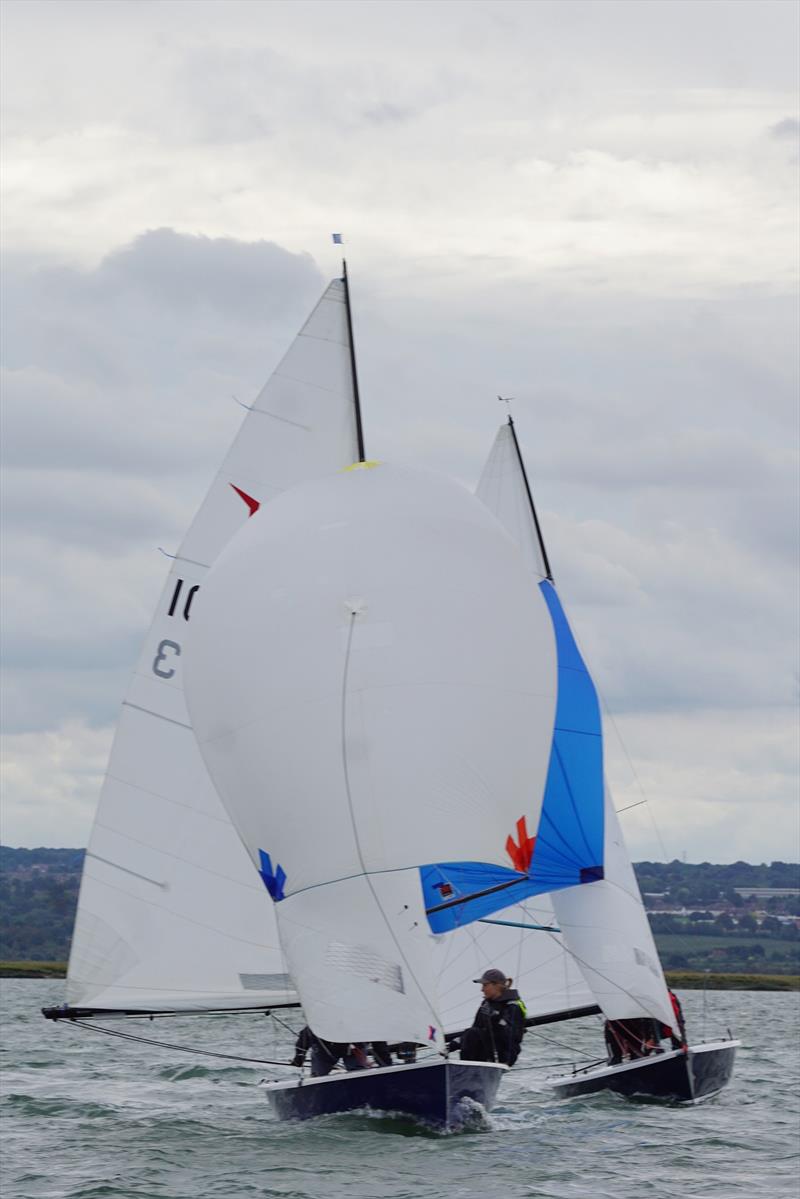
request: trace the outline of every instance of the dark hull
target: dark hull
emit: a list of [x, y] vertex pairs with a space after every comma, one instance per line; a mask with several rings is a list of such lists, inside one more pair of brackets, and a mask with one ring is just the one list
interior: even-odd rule
[[606, 1066], [550, 1081], [558, 1098], [570, 1098], [608, 1091], [627, 1097], [659, 1099], [695, 1103], [718, 1093], [731, 1080], [738, 1041], [720, 1041], [691, 1047], [688, 1051], [676, 1050], [613, 1066]]
[[487, 1112], [492, 1107], [505, 1067], [494, 1064], [436, 1060], [409, 1065], [333, 1074], [322, 1078], [305, 1078], [299, 1081], [270, 1084], [266, 1089], [271, 1104], [281, 1119], [305, 1119], [364, 1108], [408, 1115], [435, 1126], [456, 1127], [464, 1123], [476, 1103]]

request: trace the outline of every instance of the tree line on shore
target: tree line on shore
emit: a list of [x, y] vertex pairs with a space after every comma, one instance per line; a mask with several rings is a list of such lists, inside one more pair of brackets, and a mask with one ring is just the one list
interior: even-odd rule
[[[676, 862], [642, 862], [634, 864], [639, 884], [646, 896], [651, 924], [666, 968], [763, 971], [776, 974], [800, 972], [800, 930], [790, 917], [800, 916], [800, 894], [751, 899], [740, 895], [734, 888], [791, 889], [800, 888], [800, 866], [781, 862], [757, 865], [741, 862], [723, 865]], [[82, 849], [43, 848], [29, 849], [0, 846], [0, 961], [58, 962], [68, 958], [84, 853]]]

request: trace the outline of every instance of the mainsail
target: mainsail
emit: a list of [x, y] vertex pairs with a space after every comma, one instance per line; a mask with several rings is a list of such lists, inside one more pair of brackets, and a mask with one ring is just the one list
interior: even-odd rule
[[598, 1005], [609, 1019], [654, 1017], [671, 1026], [673, 1015], [660, 962], [609, 791], [602, 781], [602, 735], [599, 708], [593, 685], [551, 581], [549, 565], [512, 418], [499, 431], [476, 492], [520, 546], [528, 568], [556, 614], [559, 645], [559, 696], [548, 785], [532, 863], [534, 875], [541, 863], [540, 849], [550, 869], [552, 862], [570, 857], [586, 839], [602, 845], [602, 871], [589, 887], [576, 886], [554, 890], [550, 900], [563, 937], [563, 950], [579, 967]]
[[86, 857], [68, 973], [67, 999], [72, 1008], [115, 1011], [191, 1011], [275, 1006], [297, 1001], [280, 952], [272, 904], [213, 786], [198, 751], [182, 691], [189, 623], [210, 565], [250, 516], [284, 489], [352, 462], [359, 449], [346, 277], [331, 282], [295, 341], [253, 404], [175, 558], [124, 701]]

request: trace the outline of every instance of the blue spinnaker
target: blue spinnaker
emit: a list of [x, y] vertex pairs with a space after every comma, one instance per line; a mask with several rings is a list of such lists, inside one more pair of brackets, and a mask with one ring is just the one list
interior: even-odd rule
[[558, 690], [552, 746], [538, 830], [530, 863], [524, 871], [481, 862], [450, 862], [427, 865], [419, 868], [430, 929], [438, 934], [461, 927], [532, 896], [602, 879], [604, 856], [604, 793], [602, 731], [597, 693], [582, 658], [553, 585], [545, 579], [539, 585], [551, 615], [557, 650]]

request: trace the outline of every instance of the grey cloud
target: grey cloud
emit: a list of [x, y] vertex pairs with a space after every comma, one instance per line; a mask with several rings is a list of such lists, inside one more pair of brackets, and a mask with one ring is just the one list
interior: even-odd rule
[[296, 320], [320, 285], [320, 274], [308, 255], [294, 255], [269, 242], [242, 243], [229, 238], [205, 238], [163, 229], [147, 232], [108, 256], [93, 270], [41, 265], [9, 257], [4, 268], [3, 306], [7, 316], [3, 357], [9, 367], [53, 365], [65, 373], [105, 379], [142, 364], [146, 369], [174, 368], [175, 351], [181, 354], [185, 371], [186, 355], [200, 353], [201, 361], [213, 363], [220, 355], [214, 351], [241, 336], [241, 330]]
[[[5, 524], [17, 535], [50, 538], [56, 521], [62, 542], [103, 554], [116, 553], [121, 546], [173, 543], [182, 535], [191, 514], [172, 491], [156, 479], [131, 475], [131, 462], [120, 461], [116, 471], [112, 462], [100, 470], [97, 458], [87, 464], [95, 470], [64, 469], [63, 462], [72, 456], [70, 444], [62, 442], [64, 453], [61, 465], [55, 462], [47, 466], [40, 460], [37, 467], [10, 467], [5, 470], [3, 482], [3, 512]], [[7, 546], [7, 553], [14, 547], [13, 539]]]
[[769, 132], [772, 137], [783, 140], [797, 141], [800, 137], [800, 121], [795, 118], [786, 118], [770, 126]]
[[390, 124], [407, 121], [415, 115], [415, 110], [409, 107], [386, 102], [382, 102], [366, 108], [363, 112], [364, 119], [379, 125]]
[[7, 314], [4, 343], [4, 459], [8, 464], [36, 468], [97, 469], [166, 476], [217, 465], [219, 445], [230, 439], [242, 416], [230, 397], [250, 398], [315, 299], [320, 287], [319, 271], [307, 255], [292, 255], [272, 244], [195, 237], [163, 229], [145, 234], [107, 257], [92, 272], [11, 260], [4, 274], [4, 310]]
[[[110, 723], [166, 567], [154, 546], [173, 548], [241, 419], [229, 394], [251, 399], [317, 296], [323, 279], [311, 260], [252, 237], [289, 229], [300, 246], [340, 226], [360, 241], [354, 291], [368, 452], [476, 479], [500, 418], [497, 391], [517, 396], [515, 412], [562, 593], [600, 684], [618, 710], [639, 715], [664, 762], [681, 758], [681, 738], [664, 750], [662, 729], [671, 711], [704, 738], [710, 702], [723, 707], [725, 736], [747, 704], [783, 703], [788, 645], [794, 638], [795, 487], [787, 449], [796, 442], [796, 309], [790, 239], [795, 127], [785, 92], [796, 81], [797, 7], [783, 3], [494, 3], [418, 5], [202, 3], [193, 5], [189, 31], [185, 3], [86, 5], [49, 4], [47, 39], [35, 4], [5, 6], [14, 45], [4, 75], [11, 188], [6, 227], [35, 257], [12, 259], [5, 272], [7, 642], [14, 648], [5, 718], [32, 730], [56, 728], [76, 713], [92, 723]], [[27, 794], [38, 794], [56, 752], [34, 733], [28, 750], [43, 760]], [[741, 789], [757, 790], [775, 755], [761, 744]], [[96, 266], [82, 269], [45, 260], [42, 244], [88, 261], [115, 245]], [[162, 228], [180, 220], [187, 227], [242, 236], [203, 238]], [[730, 761], [724, 736], [701, 760]]]
[[321, 279], [311, 259], [268, 244], [195, 237], [161, 229], [141, 236], [88, 271], [15, 258], [4, 273], [6, 323], [2, 380], [3, 400], [4, 639], [7, 669], [4, 720], [14, 729], [50, 728], [71, 712], [95, 724], [111, 722], [120, 686], [132, 664], [167, 564], [156, 547], [175, 548], [243, 417], [230, 395], [251, 398], [318, 296]]
[[[78, 663], [67, 669], [60, 663], [53, 666], [37, 665], [30, 660], [22, 667], [5, 665], [0, 690], [3, 713], [3, 735], [54, 730], [64, 725], [66, 720], [77, 719], [94, 728], [106, 728], [113, 725], [117, 717], [131, 671], [131, 657], [124, 663], [119, 662], [96, 668]], [[135, 653], [138, 646], [132, 648], [130, 640], [124, 646]]]
[[670, 430], [669, 437], [659, 438], [637, 432], [631, 437], [624, 456], [609, 442], [560, 448], [559, 453], [548, 460], [543, 471], [544, 477], [552, 476], [590, 488], [637, 489], [652, 487], [736, 492], [773, 486], [780, 480], [790, 484], [797, 479], [798, 455], [793, 449], [760, 444], [744, 434], [723, 429], [719, 430]]
[[[793, 425], [792, 303], [783, 297], [741, 296], [695, 305], [622, 296], [600, 300], [512, 282], [469, 291], [445, 275], [436, 288], [413, 273], [399, 284], [355, 273], [356, 324], [368, 453], [443, 469], [474, 483], [502, 415], [496, 392], [515, 394], [515, 412], [559, 584], [598, 680], [616, 711], [661, 713], [786, 700], [787, 589], [791, 588], [792, 469], [787, 444]], [[16, 648], [6, 711], [17, 729], [44, 727], [61, 712], [101, 724], [113, 720], [123, 659], [132, 664], [164, 571], [154, 546], [177, 542], [241, 417], [228, 395], [252, 396], [316, 297], [322, 281], [311, 260], [254, 244], [255, 269], [246, 243], [189, 237], [160, 229], [109, 255], [92, 273], [16, 264], [10, 280], [17, 311], [9, 344], [9, 559], [16, 584], [7, 617]], [[773, 557], [765, 573], [765, 544]]]
[[279, 315], [294, 296], [317, 289], [321, 277], [315, 263], [308, 254], [293, 254], [271, 242], [244, 242], [233, 239], [181, 234], [169, 227], [145, 232], [132, 243], [108, 255], [86, 282], [103, 303], [114, 299], [135, 290], [160, 308], [172, 306], [185, 312], [202, 306], [248, 324], [263, 322]]

